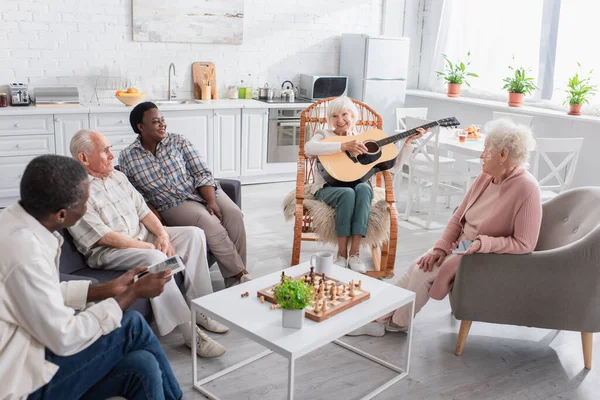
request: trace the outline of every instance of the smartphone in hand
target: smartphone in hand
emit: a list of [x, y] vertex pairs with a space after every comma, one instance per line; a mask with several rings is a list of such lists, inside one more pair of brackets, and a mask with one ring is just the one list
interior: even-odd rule
[[185, 267], [181, 259], [178, 255], [169, 258], [157, 264], [151, 266], [145, 271], [139, 274], [134, 277], [134, 282], [148, 273], [158, 273], [170, 269], [172, 269], [171, 276], [185, 269]]
[[470, 240], [462, 240], [458, 245], [452, 252], [454, 254], [465, 254], [472, 244], [474, 242]]

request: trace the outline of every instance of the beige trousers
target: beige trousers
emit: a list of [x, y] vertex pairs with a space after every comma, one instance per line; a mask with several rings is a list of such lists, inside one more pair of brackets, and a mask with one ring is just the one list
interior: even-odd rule
[[221, 190], [216, 198], [217, 204], [221, 211], [223, 218], [222, 223], [216, 216], [209, 213], [204, 204], [193, 201], [188, 201], [161, 213], [167, 225], [172, 226], [197, 226], [204, 231], [208, 247], [216, 259], [222, 275], [225, 279], [239, 274], [246, 269], [246, 235], [243, 215], [239, 207]]
[[[185, 298], [172, 278], [166, 285], [162, 294], [150, 300], [154, 315], [160, 335], [166, 335], [179, 325], [190, 321], [191, 315], [189, 306], [190, 300], [209, 294], [213, 292], [209, 268], [206, 256], [206, 240], [203, 231], [195, 227], [165, 227], [172, 243], [185, 265], [184, 278]], [[128, 270], [142, 266], [151, 266], [164, 260], [168, 257], [158, 250], [140, 249], [113, 249], [103, 251], [99, 258], [100, 268], [115, 270]], [[154, 244], [157, 238], [150, 232], [144, 241]]]
[[[452, 270], [456, 271], [456, 267], [460, 261], [461, 256], [450, 254], [445, 259], [441, 266], [434, 267], [432, 271], [425, 271], [419, 268], [416, 261], [412, 263], [406, 272], [396, 284], [399, 287], [415, 292], [415, 298], [414, 311], [415, 315], [420, 311], [430, 298], [430, 291], [436, 278], [441, 270], [447, 271]], [[379, 322], [385, 322], [391, 319], [394, 324], [405, 327], [408, 323], [412, 306], [408, 304], [384, 316], [377, 320]], [[450, 286], [446, 286], [448, 290]]]

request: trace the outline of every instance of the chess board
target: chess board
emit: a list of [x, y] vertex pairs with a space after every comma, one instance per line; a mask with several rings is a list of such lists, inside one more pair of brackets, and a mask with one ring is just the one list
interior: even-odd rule
[[[326, 311], [315, 312], [315, 307], [323, 279], [321, 275], [314, 276], [315, 300], [313, 304], [305, 309], [305, 317], [316, 322], [321, 322], [370, 298], [370, 293], [361, 288], [358, 288], [358, 282], [354, 282], [354, 297], [349, 296], [349, 282], [342, 282], [325, 275], [324, 297], [320, 304], [326, 301]], [[257, 292], [257, 298], [263, 296], [266, 301], [276, 304], [274, 296], [274, 289], [276, 285], [272, 285]], [[333, 290], [339, 291], [345, 286], [344, 294], [337, 295], [335, 300], [331, 300], [331, 293], [330, 288], [335, 287]], [[304, 277], [308, 277], [308, 275], [301, 275], [292, 278], [296, 280], [300, 280]]]

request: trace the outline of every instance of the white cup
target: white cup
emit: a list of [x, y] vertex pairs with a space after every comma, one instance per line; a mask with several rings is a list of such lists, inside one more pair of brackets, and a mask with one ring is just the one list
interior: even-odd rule
[[310, 262], [311, 267], [315, 267], [315, 272], [320, 274], [323, 273], [328, 274], [333, 263], [333, 253], [326, 251], [317, 252], [317, 253], [311, 257]]

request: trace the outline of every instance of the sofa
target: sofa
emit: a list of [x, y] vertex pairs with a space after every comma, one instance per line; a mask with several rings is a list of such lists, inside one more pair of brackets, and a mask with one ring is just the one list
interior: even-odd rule
[[[61, 281], [76, 280], [90, 280], [94, 283], [101, 283], [109, 281], [116, 278], [124, 272], [120, 271], [93, 269], [87, 265], [83, 256], [76, 248], [72, 237], [68, 231], [65, 229], [60, 232], [65, 239], [61, 249], [59, 269]], [[220, 186], [227, 195], [241, 208], [241, 185], [240, 181], [227, 179], [219, 179]], [[130, 309], [138, 311], [150, 322], [153, 319], [151, 306], [149, 300], [145, 299], [138, 299]], [[183, 277], [181, 273], [176, 275], [175, 279], [181, 289], [183, 287]], [[208, 255], [209, 265], [213, 265], [216, 260], [209, 250]]]

